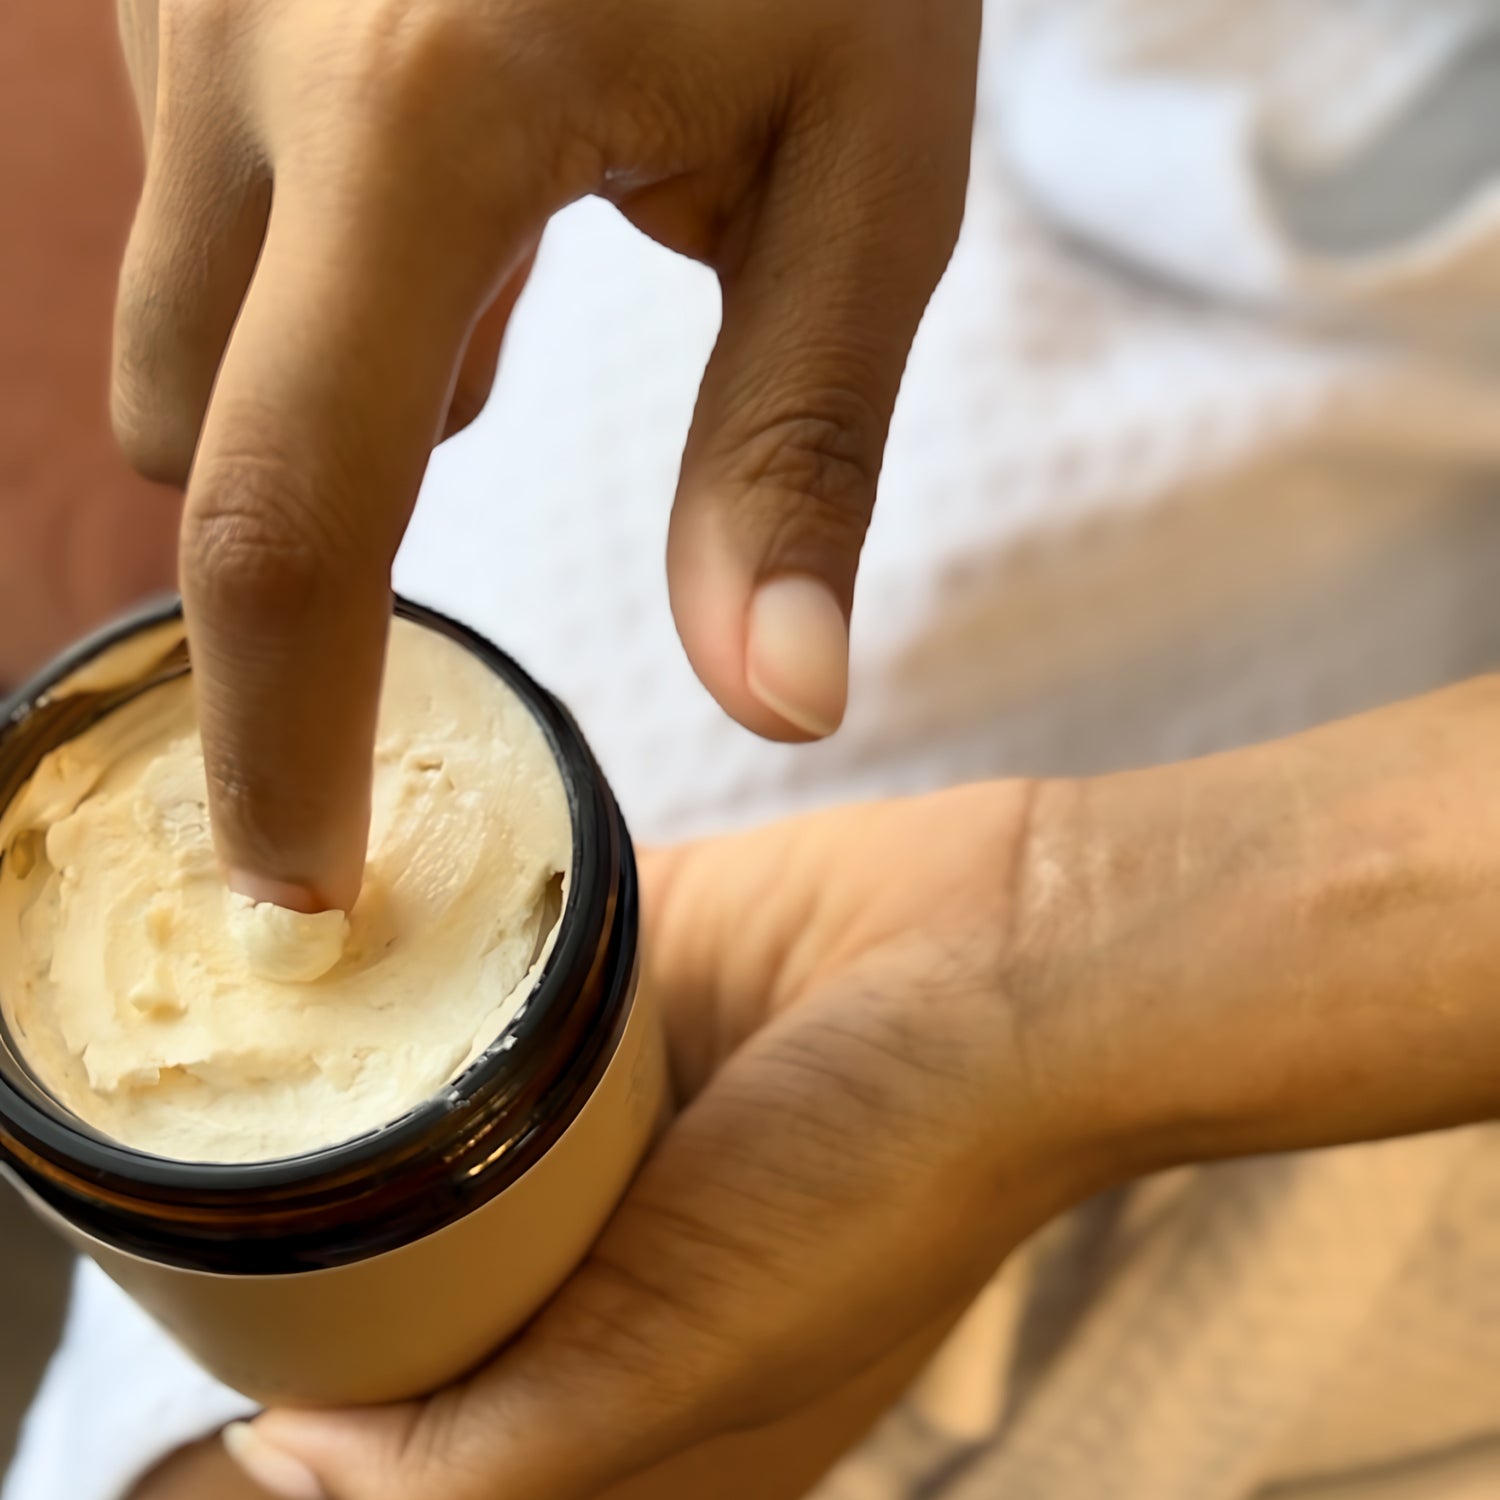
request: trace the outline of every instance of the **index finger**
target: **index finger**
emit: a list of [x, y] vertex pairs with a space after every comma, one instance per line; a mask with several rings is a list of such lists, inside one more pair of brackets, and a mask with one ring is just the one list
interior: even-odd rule
[[439, 435], [457, 365], [491, 273], [505, 271], [503, 251], [487, 270], [454, 257], [426, 216], [354, 210], [336, 194], [284, 194], [281, 183], [260, 263], [226, 352], [189, 482], [181, 542], [182, 584], [216, 839], [231, 885], [243, 894], [302, 910], [347, 909], [358, 894], [366, 849], [374, 732], [390, 610], [390, 570], [431, 450]]

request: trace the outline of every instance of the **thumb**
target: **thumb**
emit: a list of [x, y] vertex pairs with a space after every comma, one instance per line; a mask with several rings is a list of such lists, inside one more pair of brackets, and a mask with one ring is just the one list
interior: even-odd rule
[[[967, 150], [948, 164], [935, 212], [931, 154], [872, 144], [867, 130], [857, 137], [791, 139], [778, 155], [739, 262], [720, 269], [724, 300], [721, 333], [704, 378], [684, 460], [668, 545], [669, 582], [676, 624], [695, 671], [728, 712], [757, 733], [776, 739], [822, 738], [839, 727], [846, 702], [849, 628], [858, 562], [873, 506], [892, 411], [915, 330], [950, 253], [960, 218]], [[869, 123], [871, 111], [850, 109], [839, 116]]]
[[[671, 1126], [589, 1256], [530, 1326], [489, 1365], [426, 1402], [351, 1412], [270, 1411], [233, 1442], [242, 1464], [285, 1500], [597, 1500], [619, 1482], [725, 1435], [763, 1433], [807, 1413], [826, 1467], [904, 1387], [950, 1322], [1015, 1242], [1057, 1210], [1057, 1177], [1027, 1145], [1028, 1178], [1008, 1177], [991, 1225], [971, 1218], [970, 1145], [953, 1121], [973, 1109], [965, 1089], [943, 1083], [944, 1102], [934, 1107], [933, 1074], [890, 1045], [894, 1014], [907, 1005], [905, 983], [879, 993], [862, 979], [842, 984], [816, 1001], [820, 1017], [806, 1026], [790, 1011], [748, 1039]], [[836, 1430], [826, 1403], [877, 1367], [884, 1373], [861, 1395], [862, 1420]], [[803, 1488], [738, 1493], [803, 1493]]]

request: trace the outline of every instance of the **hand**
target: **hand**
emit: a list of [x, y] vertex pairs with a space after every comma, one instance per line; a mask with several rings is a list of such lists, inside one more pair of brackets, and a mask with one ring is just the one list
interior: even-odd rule
[[762, 1424], [819, 1395], [970, 1296], [1024, 1234], [1096, 1186], [1178, 1162], [1419, 1132], [1500, 1114], [1500, 1014], [1493, 906], [1500, 879], [1500, 791], [1488, 752], [1500, 728], [1500, 688], [1482, 684], [1273, 746], [1185, 766], [1076, 784], [998, 786], [831, 814], [668, 856], [650, 866], [650, 936], [685, 1108], [585, 1265], [519, 1342], [478, 1375], [424, 1403], [346, 1414], [273, 1413], [256, 1423], [257, 1449], [288, 1495], [378, 1500], [505, 1495], [511, 1500], [587, 1500], [608, 1484], [717, 1433]]
[[669, 581], [679, 631], [699, 675], [731, 714], [762, 735], [805, 739], [831, 732], [844, 712], [848, 613], [892, 406], [916, 324], [950, 254], [963, 208], [976, 67], [980, 0], [602, 0], [582, 6], [555, 0], [125, 0], [124, 41], [148, 139], [148, 174], [120, 285], [114, 399], [117, 433], [143, 471], [189, 481], [180, 562], [217, 833], [234, 884], [284, 904], [348, 906], [358, 889], [365, 850], [374, 713], [388, 615], [390, 567], [433, 442], [483, 405], [507, 318], [548, 217], [583, 194], [604, 194], [652, 238], [717, 270], [725, 311], [684, 458], [669, 547]]
[[684, 1107], [591, 1257], [529, 1331], [485, 1371], [428, 1402], [351, 1415], [272, 1414], [255, 1425], [262, 1438], [309, 1463], [337, 1500], [594, 1498], [610, 1483], [721, 1432], [763, 1426], [822, 1396], [973, 1298], [1014, 1242], [1099, 1180], [1095, 1150], [1053, 1106], [1048, 1069], [1000, 982], [1012, 912], [1010, 881], [1025, 823], [1027, 788], [999, 786], [834, 813], [660, 857], [647, 863], [649, 980], [666, 1004], [673, 1070]]

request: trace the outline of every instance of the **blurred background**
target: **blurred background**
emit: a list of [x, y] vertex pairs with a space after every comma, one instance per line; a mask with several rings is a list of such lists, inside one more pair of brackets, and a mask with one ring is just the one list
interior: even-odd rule
[[[129, 474], [113, 445], [107, 418], [107, 368], [115, 272], [139, 182], [139, 138], [117, 53], [113, 8], [87, 0], [9, 6], [0, 33], [0, 365], [0, 689], [14, 684], [73, 633], [170, 578], [175, 508], [171, 497]], [[4, 1185], [0, 1187], [0, 1473], [8, 1462], [16, 1425], [60, 1324], [68, 1258]], [[123, 576], [115, 576], [111, 558], [128, 562]]]

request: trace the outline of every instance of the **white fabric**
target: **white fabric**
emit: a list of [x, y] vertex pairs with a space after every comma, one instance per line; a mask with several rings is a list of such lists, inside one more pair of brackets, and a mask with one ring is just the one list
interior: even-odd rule
[[[1500, 298], [1500, 172], [1500, 46], [1500, 12], [1484, 0], [1283, 0], [1053, 0], [1019, 40], [1010, 59], [1006, 138], [1020, 178], [1059, 223], [1147, 269], [1208, 293], [1359, 326], [1395, 325], [1447, 340], [1468, 338], [1476, 306]], [[1427, 218], [1403, 218], [1403, 205], [1428, 209]]]
[[244, 1398], [210, 1380], [143, 1312], [88, 1262], [75, 1271], [71, 1303], [62, 1339], [26, 1422], [18, 1454], [5, 1483], [4, 1500], [117, 1500], [135, 1479], [173, 1450], [253, 1410]]
[[[849, 723], [831, 743], [795, 751], [762, 743], [727, 722], [690, 676], [671, 628], [660, 566], [676, 463], [718, 311], [709, 275], [648, 245], [599, 204], [579, 205], [556, 224], [512, 328], [494, 401], [478, 425], [438, 451], [397, 574], [401, 588], [463, 616], [515, 652], [577, 712], [643, 842], [677, 838], [827, 802], [1019, 771], [1078, 772], [1182, 756], [1273, 734], [1484, 669], [1500, 659], [1500, 389], [1476, 362], [1397, 340], [1391, 306], [1426, 314], [1495, 288], [1495, 243], [1484, 191], [1379, 256], [1308, 254], [1266, 204], [1264, 140], [1302, 168], [1352, 160], [1373, 133], [1391, 132], [1494, 13], [1467, 0], [1058, 0], [1032, 7], [992, 4], [967, 227], [913, 353], [859, 590]], [[1494, 1136], [1483, 1132], [1176, 1176], [1072, 1216], [1014, 1262], [908, 1404], [820, 1489], [820, 1499], [1243, 1500], [1272, 1483], [1338, 1479], [1335, 1500], [1384, 1500], [1410, 1477], [1425, 1500], [1500, 1493], [1500, 1474], [1483, 1448], [1436, 1449], [1483, 1436], [1500, 1372], [1500, 1223], [1477, 1183], [1496, 1172]], [[244, 1407], [196, 1372], [93, 1271], [82, 1271], [67, 1336], [28, 1424], [3, 1500], [116, 1500], [154, 1456]], [[1382, 330], [1353, 341], [1325, 328], [1354, 313]]]

